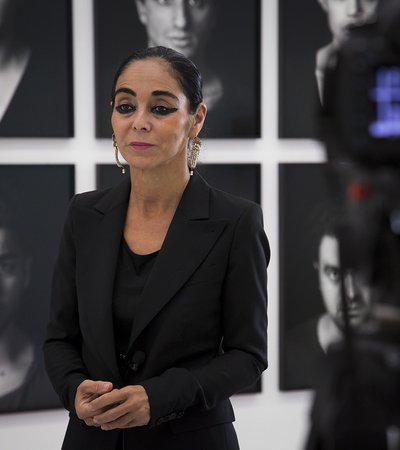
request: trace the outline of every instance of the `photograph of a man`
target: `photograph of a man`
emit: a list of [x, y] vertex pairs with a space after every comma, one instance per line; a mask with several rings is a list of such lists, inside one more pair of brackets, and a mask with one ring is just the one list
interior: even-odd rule
[[[280, 250], [282, 260], [280, 270], [280, 389], [285, 390], [305, 389], [314, 388], [319, 377], [321, 364], [330, 347], [343, 341], [345, 334], [345, 304], [350, 328], [356, 330], [365, 323], [371, 310], [371, 289], [365, 276], [349, 257], [339, 250], [344, 249], [342, 242], [350, 240], [350, 225], [348, 212], [344, 205], [331, 195], [326, 164], [281, 164], [280, 169]], [[354, 251], [349, 247], [350, 254]]]
[[121, 0], [117, 11], [112, 0], [98, 0], [95, 4], [95, 36], [97, 75], [96, 83], [97, 115], [97, 136], [110, 138], [111, 134], [109, 122], [109, 99], [112, 76], [116, 68], [116, 62], [127, 57], [133, 50], [146, 47], [161, 46], [173, 48], [191, 59], [198, 67], [202, 74], [204, 100], [208, 109], [207, 122], [202, 132], [203, 137], [216, 138], [243, 138], [260, 137], [260, 87], [259, 83], [260, 65], [260, 0], [250, 0], [244, 2], [236, 0]]
[[329, 62], [334, 62], [334, 55], [343, 43], [348, 37], [351, 29], [355, 27], [361, 26], [369, 23], [373, 23], [376, 19], [377, 8], [379, 0], [318, 0], [318, 1], [326, 15], [329, 29], [332, 36], [331, 42], [318, 49], [316, 56], [316, 66], [315, 71], [320, 99], [322, 99], [324, 79], [324, 73], [328, 66]]
[[339, 237], [332, 231], [327, 230], [321, 237], [318, 248], [318, 259], [313, 263], [318, 275], [319, 288], [325, 311], [318, 319], [317, 328], [316, 330], [318, 342], [322, 350], [326, 352], [331, 344], [340, 342], [343, 338], [344, 326], [344, 312], [341, 291], [341, 283], [343, 283], [349, 323], [350, 327], [356, 327], [362, 324], [366, 319], [370, 310], [370, 289], [365, 280], [354, 268], [348, 267], [341, 267], [339, 251]]
[[195, 62], [203, 76], [203, 97], [210, 112], [223, 95], [223, 83], [218, 73], [210, 66], [206, 52], [209, 38], [216, 23], [218, 2], [214, 0], [170, 0], [166, 2], [157, 0], [135, 0], [138, 16], [147, 33], [147, 45], [150, 47], [158, 45], [173, 48]]
[[350, 35], [351, 30], [376, 21], [380, 0], [301, 0], [279, 0], [279, 110], [279, 136], [283, 138], [312, 138], [319, 137], [318, 119], [321, 108], [321, 102], [323, 98], [324, 78], [325, 71], [329, 64], [335, 64], [337, 51]]

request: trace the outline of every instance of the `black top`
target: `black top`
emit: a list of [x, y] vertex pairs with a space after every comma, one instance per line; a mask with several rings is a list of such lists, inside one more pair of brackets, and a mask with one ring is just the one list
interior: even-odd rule
[[136, 309], [140, 302], [141, 294], [149, 276], [157, 256], [158, 251], [145, 255], [140, 255], [133, 252], [123, 238], [121, 242], [115, 280], [113, 300], [113, 316], [115, 343], [118, 356], [126, 354]]

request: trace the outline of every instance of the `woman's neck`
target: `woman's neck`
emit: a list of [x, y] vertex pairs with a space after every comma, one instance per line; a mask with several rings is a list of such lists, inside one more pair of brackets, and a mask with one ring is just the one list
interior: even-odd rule
[[178, 172], [175, 167], [173, 171], [164, 168], [161, 170], [142, 170], [131, 168], [131, 179], [130, 208], [132, 208], [143, 216], [149, 217], [165, 213], [176, 209], [183, 193], [190, 178], [189, 170], [186, 167]]

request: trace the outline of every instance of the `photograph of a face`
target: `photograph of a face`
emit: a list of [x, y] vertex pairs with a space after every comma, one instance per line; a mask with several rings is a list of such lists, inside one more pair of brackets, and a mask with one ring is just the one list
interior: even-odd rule
[[[96, 136], [110, 138], [112, 132], [110, 122], [110, 99], [113, 79], [118, 66], [135, 50], [153, 46], [171, 47], [188, 57], [198, 66], [203, 78], [203, 97], [208, 109], [206, 121], [200, 137], [215, 138], [254, 138], [260, 136], [260, 0], [254, 0], [170, 0], [166, 1], [154, 0], [119, 0], [117, 9], [113, 0], [98, 0], [94, 2], [95, 14], [96, 88]], [[236, 62], [240, 54], [240, 65]]]
[[67, 206], [74, 190], [74, 167], [69, 165], [0, 165], [0, 374], [0, 413], [45, 409], [60, 407], [60, 402], [51, 386], [44, 369], [41, 347], [44, 339], [49, 307], [52, 272], [57, 252]]
[[280, 209], [279, 213], [280, 229], [280, 369], [279, 383], [281, 390], [309, 389], [315, 387], [324, 358], [330, 346], [342, 342], [344, 337], [344, 316], [341, 289], [343, 281], [345, 301], [349, 314], [349, 325], [355, 329], [365, 321], [370, 310], [371, 290], [360, 271], [348, 263], [344, 263], [339, 251], [340, 239], [339, 227], [348, 222], [348, 212], [337, 194], [340, 184], [331, 185], [327, 164], [281, 164], [279, 168]]
[[72, 49], [71, 8], [71, 0], [61, 0], [56, 2], [52, 0], [0, 0], [0, 137], [69, 137], [73, 135]]
[[300, 2], [296, 0], [280, 0], [279, 5], [279, 112], [279, 138], [311, 138], [319, 136], [317, 123], [319, 111], [323, 100], [324, 74], [329, 63], [334, 61], [335, 54], [342, 44], [348, 37], [351, 29], [370, 23], [375, 21], [379, 0], [304, 0]]

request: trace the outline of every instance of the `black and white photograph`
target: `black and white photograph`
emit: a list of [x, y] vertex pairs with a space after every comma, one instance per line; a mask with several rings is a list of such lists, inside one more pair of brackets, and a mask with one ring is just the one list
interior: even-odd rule
[[46, 409], [60, 407], [60, 402], [51, 386], [44, 369], [41, 346], [43, 342], [48, 315], [52, 269], [55, 259], [66, 209], [74, 189], [74, 166], [66, 165], [55, 166], [51, 165], [0, 165], [0, 373], [0, 413]]
[[279, 5], [279, 41], [279, 138], [313, 138], [318, 136], [317, 127], [317, 117], [323, 98], [324, 74], [328, 64], [334, 64], [336, 52], [349, 35], [351, 29], [375, 21], [379, 0], [304, 0], [300, 2], [296, 0], [280, 0]]
[[[203, 0], [199, 1], [179, 0], [160, 1], [156, 0], [120, 0], [116, 9], [113, 0], [98, 0], [94, 3], [95, 11], [96, 92], [96, 137], [111, 137], [110, 112], [110, 99], [113, 76], [119, 61], [125, 58], [135, 50], [149, 46], [164, 46], [173, 48], [188, 57], [198, 66], [203, 78], [203, 96], [208, 109], [207, 120], [202, 132], [203, 138], [260, 138], [260, 0]], [[240, 54], [240, 64], [237, 64], [237, 54]]]
[[348, 309], [349, 325], [355, 328], [364, 322], [370, 310], [371, 290], [356, 268], [340, 260], [338, 227], [346, 223], [348, 215], [343, 204], [337, 196], [333, 198], [327, 164], [281, 164], [279, 170], [280, 208], [279, 214], [280, 228], [280, 390], [290, 390], [314, 388], [319, 374], [319, 368], [330, 346], [342, 342], [344, 335], [344, 315], [341, 291], [341, 283], [343, 283], [346, 304]]
[[50, 0], [0, 0], [0, 137], [73, 137], [73, 98], [71, 0], [54, 1]]

